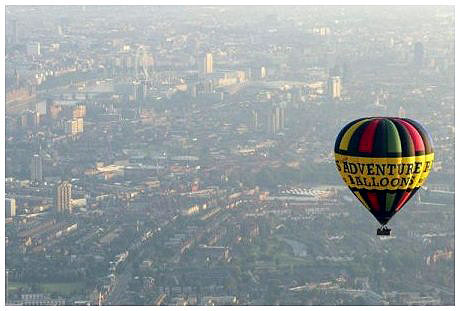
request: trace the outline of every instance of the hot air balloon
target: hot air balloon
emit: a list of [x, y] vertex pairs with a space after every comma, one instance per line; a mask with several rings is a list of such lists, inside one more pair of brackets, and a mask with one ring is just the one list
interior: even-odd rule
[[368, 209], [381, 225], [377, 231], [377, 235], [390, 235], [391, 230], [386, 226], [389, 221], [408, 201], [425, 182], [432, 168], [434, 159], [434, 152], [432, 138], [420, 123], [406, 118], [386, 117], [369, 117], [355, 120], [347, 124], [338, 134], [335, 145], [335, 159], [337, 168], [343, 180], [360, 202]]

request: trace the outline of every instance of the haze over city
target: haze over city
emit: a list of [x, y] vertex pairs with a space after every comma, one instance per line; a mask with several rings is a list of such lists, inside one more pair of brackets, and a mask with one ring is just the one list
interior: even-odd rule
[[[181, 306], [206, 305], [454, 305], [454, 140], [455, 17], [453, 6], [6, 6], [5, 103], [5, 213], [6, 305], [50, 305], [157, 305]], [[390, 236], [376, 236], [378, 222], [344, 184], [334, 161], [334, 145], [338, 133], [349, 121], [372, 116], [408, 118], [419, 121], [432, 136], [435, 155], [432, 171], [425, 184], [389, 223], [392, 230]]]

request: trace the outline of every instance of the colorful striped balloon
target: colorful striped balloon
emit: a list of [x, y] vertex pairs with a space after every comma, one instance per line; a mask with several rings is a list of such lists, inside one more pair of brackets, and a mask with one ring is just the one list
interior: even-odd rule
[[399, 211], [424, 183], [428, 176], [433, 165], [434, 157], [433, 143], [431, 137], [421, 124], [410, 119], [382, 117], [370, 117], [356, 120], [351, 122], [344, 127], [338, 135], [335, 144], [335, 158], [337, 168], [343, 180], [354, 194], [379, 222], [383, 226]]

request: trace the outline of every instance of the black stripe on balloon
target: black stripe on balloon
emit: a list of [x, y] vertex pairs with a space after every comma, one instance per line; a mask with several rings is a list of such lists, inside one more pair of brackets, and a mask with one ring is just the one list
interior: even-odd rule
[[392, 208], [391, 208], [393, 212], [395, 212], [398, 205], [401, 200], [401, 199], [403, 195], [406, 191], [407, 190], [396, 190], [396, 194], [395, 198], [393, 202]]
[[397, 189], [399, 190], [389, 191], [388, 192], [388, 193], [393, 194], [395, 194], [395, 196], [391, 207], [390, 210], [392, 214], [393, 215], [394, 215], [396, 208], [397, 204], [401, 198], [402, 194], [406, 190], [401, 190]]
[[340, 150], [339, 147], [343, 137], [348, 129], [356, 123], [366, 118], [361, 118], [351, 122], [344, 126], [337, 136], [334, 149], [337, 154]]
[[432, 142], [432, 139], [430, 135], [423, 126], [419, 123], [413, 120], [409, 119], [402, 119], [414, 126], [421, 136], [425, 146], [425, 153], [428, 154], [432, 153], [434, 149]]
[[376, 219], [380, 222], [380, 220], [382, 216], [382, 208], [384, 208], [383, 204], [382, 206], [382, 201], [381, 199], [382, 195], [382, 191], [373, 191], [374, 194], [376, 194], [379, 209], [377, 211], [377, 208], [373, 214]]
[[[373, 215], [376, 220], [380, 222], [380, 216], [381, 212], [380, 211], [382, 207], [379, 198], [379, 193], [384, 191], [376, 190], [360, 190], [359, 192], [366, 202], [370, 208], [370, 213]], [[377, 208], [368, 197], [368, 195], [370, 192], [377, 195], [377, 199], [379, 206], [379, 210], [377, 210]]]
[[361, 196], [366, 203], [367, 205], [371, 210], [372, 212], [372, 204], [370, 200], [368, 198], [367, 194], [369, 191], [370, 190], [362, 189], [358, 189], [354, 191], [356, 191], [359, 193], [360, 193]]
[[364, 132], [369, 125], [372, 120], [365, 122], [358, 127], [355, 131], [351, 137], [348, 148], [347, 150], [351, 152], [355, 153], [359, 152], [359, 146], [361, 138]]
[[394, 214], [391, 210], [387, 211], [386, 208], [386, 197], [388, 193], [391, 193], [387, 190], [383, 190], [385, 191], [379, 191], [379, 202], [381, 203], [381, 207], [378, 220], [382, 225], [384, 225], [391, 219]]
[[[381, 201], [384, 202], [385, 214], [386, 217], [390, 217], [391, 218], [395, 213], [395, 211], [396, 207], [402, 196], [405, 191], [406, 190], [401, 190], [397, 189], [399, 190], [378, 190], [381, 191], [383, 194], [384, 192], [384, 200]], [[387, 194], [394, 194], [395, 196], [392, 205], [388, 211], [386, 209], [386, 198]]]
[[388, 157], [387, 152], [387, 147], [386, 130], [387, 124], [383, 118], [376, 128], [374, 138], [372, 152], [372, 157]]
[[[396, 120], [393, 121], [398, 131], [401, 143], [402, 155], [403, 157], [414, 156], [416, 155], [414, 145], [411, 137], [410, 134], [406, 128], [406, 127], [401, 124]], [[423, 152], [418, 152], [421, 153]]]

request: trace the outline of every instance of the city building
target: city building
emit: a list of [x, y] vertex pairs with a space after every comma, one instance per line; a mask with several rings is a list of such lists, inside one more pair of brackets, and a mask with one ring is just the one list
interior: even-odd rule
[[40, 44], [39, 42], [32, 42], [28, 44], [27, 44], [26, 48], [26, 52], [28, 56], [30, 56], [37, 57], [41, 55], [41, 51]]
[[325, 27], [323, 26], [321, 27], [317, 27], [313, 29], [313, 31], [321, 36], [326, 36], [330, 35], [331, 31], [329, 27]]
[[257, 129], [258, 127], [258, 112], [256, 110], [252, 110], [250, 116], [250, 127], [253, 129]]
[[202, 68], [202, 73], [205, 74], [209, 74], [213, 73], [213, 57], [212, 53], [206, 53], [203, 59]]
[[279, 118], [278, 122], [280, 130], [281, 129], [285, 129], [286, 127], [286, 107], [285, 103], [280, 103], [279, 110]]
[[276, 113], [275, 113], [272, 111], [267, 114], [267, 122], [266, 126], [267, 134], [270, 135], [275, 135], [276, 133]]
[[21, 297], [21, 305], [26, 306], [54, 306], [65, 305], [65, 299], [61, 298], [56, 298], [54, 299], [47, 295], [39, 293], [38, 294], [34, 293], [30, 294], [22, 294]]
[[69, 120], [64, 124], [64, 128], [65, 134], [70, 135], [75, 135], [83, 132], [84, 128], [84, 119], [82, 118], [77, 118], [75, 119]]
[[23, 112], [20, 119], [21, 128], [31, 130], [35, 130], [39, 127], [40, 123], [40, 113], [29, 110]]
[[281, 103], [276, 105], [272, 106], [271, 112], [268, 114], [267, 127], [267, 133], [271, 135], [275, 135], [281, 130], [285, 128], [286, 124], [286, 108], [284, 103]]
[[342, 87], [341, 82], [341, 78], [338, 76], [331, 76], [328, 81], [327, 89], [328, 93], [329, 96], [334, 99], [342, 97], [341, 96]]
[[72, 135], [76, 134], [78, 129], [78, 125], [77, 120], [73, 119], [75, 120], [70, 120], [66, 121], [64, 130], [67, 135]]
[[6, 198], [5, 201], [5, 217], [9, 218], [10, 217], [15, 217], [16, 215], [16, 200], [13, 198]]
[[69, 182], [65, 181], [63, 182], [57, 186], [56, 193], [56, 199], [55, 203], [56, 207], [56, 211], [59, 213], [63, 213], [66, 212], [70, 213], [72, 212], [71, 201], [71, 190], [72, 186]]
[[262, 79], [266, 78], [267, 72], [266, 73], [266, 69], [263, 65], [260, 69], [260, 79]]
[[147, 89], [146, 81], [142, 80], [140, 81], [134, 81], [133, 84], [134, 95], [134, 99], [137, 104], [144, 102], [145, 98], [146, 100], [147, 92], [148, 87]]
[[77, 133], [82, 133], [84, 129], [84, 119], [82, 118], [78, 118], [76, 119], [77, 123]]
[[41, 101], [36, 103], [35, 108], [36, 112], [40, 114], [38, 115], [46, 115], [47, 113], [47, 108], [46, 101]]
[[247, 80], [245, 71], [225, 70], [221, 70], [217, 72], [214, 75], [217, 81], [217, 85], [222, 86], [231, 85], [233, 84], [245, 82]]
[[43, 178], [42, 157], [40, 155], [36, 154], [34, 155], [33, 155], [30, 167], [30, 175], [31, 181], [36, 182], [40, 182], [44, 179]]

